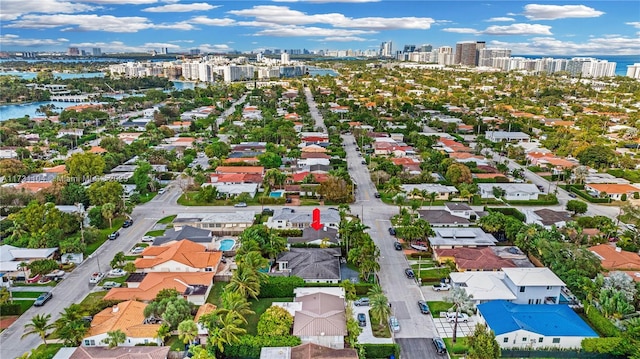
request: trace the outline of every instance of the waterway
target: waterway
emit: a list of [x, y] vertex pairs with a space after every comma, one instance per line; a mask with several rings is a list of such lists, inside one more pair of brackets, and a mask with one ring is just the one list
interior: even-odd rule
[[[65, 79], [86, 78], [104, 77], [106, 75], [102, 72], [86, 73], [69, 73], [53, 72], [54, 78], [59, 78], [65, 80]], [[38, 72], [13, 71], [0, 71], [0, 76], [16, 76], [26, 80], [31, 80], [37, 77]]]

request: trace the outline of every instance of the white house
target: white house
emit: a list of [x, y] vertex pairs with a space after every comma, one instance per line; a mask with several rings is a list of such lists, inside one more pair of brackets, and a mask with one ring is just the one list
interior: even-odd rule
[[137, 301], [129, 300], [105, 309], [94, 316], [89, 329], [85, 337], [82, 342], [82, 346], [108, 346], [104, 341], [107, 337], [107, 332], [120, 329], [126, 336], [125, 341], [119, 346], [135, 346], [139, 344], [144, 345], [152, 343], [159, 345], [161, 344], [156, 334], [161, 324], [145, 324], [144, 308], [148, 305]]
[[[274, 215], [268, 219], [265, 225], [270, 228], [281, 229], [302, 229], [310, 226], [312, 222], [312, 211], [296, 209], [286, 207], [275, 210]], [[321, 210], [320, 217], [320, 223], [329, 228], [339, 229], [340, 215], [337, 209], [328, 209], [326, 210]]]
[[485, 137], [492, 142], [500, 142], [504, 141], [509, 142], [513, 141], [518, 142], [529, 142], [530, 138], [528, 134], [521, 132], [494, 131], [488, 131], [485, 133]]
[[504, 192], [504, 199], [511, 201], [518, 201], [537, 200], [540, 192], [536, 185], [525, 183], [478, 183], [478, 190], [481, 198], [495, 198], [494, 191], [494, 187], [498, 188]]
[[502, 268], [505, 275], [504, 281], [507, 286], [518, 298], [512, 302], [519, 304], [558, 304], [560, 299], [560, 293], [565, 284], [562, 280], [555, 275], [549, 268], [543, 267], [536, 267], [532, 268]]
[[522, 348], [526, 349], [551, 348], [559, 348], [563, 349], [580, 348], [582, 340], [586, 338], [595, 338], [599, 336], [567, 305], [521, 305], [499, 300], [485, 303], [478, 305], [478, 322], [486, 323], [487, 327], [495, 333], [496, 339], [502, 349]]
[[436, 193], [436, 197], [435, 200], [448, 200], [450, 196], [451, 196], [459, 192], [454, 186], [446, 186], [441, 184], [431, 183], [425, 183], [423, 184], [405, 184], [401, 185], [402, 190], [408, 194], [409, 194], [415, 189], [422, 191], [426, 191], [426, 193]]

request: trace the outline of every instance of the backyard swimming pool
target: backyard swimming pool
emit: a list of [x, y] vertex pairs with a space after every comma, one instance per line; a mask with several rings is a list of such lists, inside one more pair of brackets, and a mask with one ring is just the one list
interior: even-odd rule
[[228, 251], [234, 248], [236, 241], [233, 239], [224, 239], [220, 241], [219, 251]]
[[270, 197], [275, 198], [279, 198], [283, 197], [284, 193], [284, 191], [280, 190], [278, 191], [271, 191], [269, 195]]

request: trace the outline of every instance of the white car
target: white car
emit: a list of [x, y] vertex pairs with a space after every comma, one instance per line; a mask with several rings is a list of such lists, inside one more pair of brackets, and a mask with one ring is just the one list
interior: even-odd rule
[[155, 239], [155, 237], [153, 236], [143, 236], [141, 240], [143, 242], [153, 242]]
[[131, 250], [131, 254], [138, 254], [142, 253], [142, 252], [144, 249], [144, 247], [136, 247]]
[[104, 278], [105, 274], [101, 272], [94, 272], [91, 276], [89, 281], [91, 285], [92, 284], [96, 284], [98, 283]]
[[[463, 313], [458, 313], [457, 317], [457, 321], [460, 322], [467, 322], [469, 321], [469, 317], [467, 314]], [[450, 313], [447, 313], [447, 321], [451, 323], [455, 322], [456, 320], [456, 313], [454, 312]]]
[[120, 268], [116, 268], [109, 271], [107, 275], [109, 277], [121, 277], [126, 275], [127, 273], [128, 272]]
[[158, 195], [160, 195], [166, 192], [166, 188], [160, 188], [158, 191]]
[[103, 283], [102, 288], [105, 289], [117, 288], [123, 286], [121, 285], [123, 284], [112, 281], [107, 281]]
[[433, 285], [432, 288], [435, 291], [447, 291], [451, 289], [451, 288], [450, 284], [444, 283], [440, 283], [437, 285]]

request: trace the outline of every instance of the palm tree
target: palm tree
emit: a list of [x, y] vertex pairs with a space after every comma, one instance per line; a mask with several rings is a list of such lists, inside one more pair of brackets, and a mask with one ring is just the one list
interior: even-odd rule
[[185, 344], [192, 344], [195, 339], [198, 335], [198, 326], [192, 319], [188, 319], [181, 322], [178, 326], [178, 333], [179, 337], [183, 342]]
[[46, 338], [47, 334], [48, 336], [48, 331], [55, 328], [55, 324], [49, 322], [51, 318], [51, 314], [38, 314], [33, 317], [29, 323], [25, 324], [25, 333], [20, 337], [23, 338], [32, 334], [36, 334], [40, 336], [46, 346]]
[[384, 293], [382, 287], [378, 284], [373, 284], [367, 293], [368, 296], [371, 297], [378, 295], [384, 295]]
[[237, 292], [247, 299], [250, 296], [255, 299], [257, 299], [257, 297], [260, 292], [260, 280], [258, 276], [257, 272], [248, 267], [243, 265], [239, 265], [237, 270], [234, 273], [229, 283], [226, 288], [228, 290]]
[[240, 327], [243, 323], [242, 319], [240, 319], [238, 313], [234, 312], [230, 312], [223, 315], [219, 315], [212, 313], [202, 316], [201, 320], [208, 329], [209, 337], [209, 344], [223, 353], [225, 344], [233, 344], [239, 342], [239, 336], [245, 334], [246, 330]]
[[268, 266], [269, 262], [266, 258], [262, 257], [261, 253], [256, 251], [250, 251], [236, 258], [238, 266], [244, 266], [255, 272], [261, 280], [267, 277], [266, 273], [261, 272], [260, 270]]
[[387, 297], [381, 294], [378, 294], [370, 297], [370, 311], [371, 315], [375, 320], [379, 322], [380, 327], [384, 326], [388, 316], [391, 314], [391, 309], [389, 305]]
[[107, 344], [109, 348], [113, 348], [126, 341], [126, 335], [122, 330], [118, 329], [116, 330], [107, 332], [107, 337], [102, 342]]
[[225, 315], [229, 312], [237, 312], [245, 324], [247, 323], [246, 316], [251, 315], [256, 313], [251, 310], [250, 305], [246, 298], [236, 292], [224, 290], [221, 297], [222, 301], [222, 308], [218, 308], [216, 312], [220, 315]]
[[158, 338], [160, 341], [163, 347], [165, 343], [165, 339], [171, 334], [171, 330], [169, 326], [165, 323], [162, 323], [160, 327], [158, 329], [155, 338]]
[[79, 304], [71, 304], [69, 307], [65, 308], [60, 317], [55, 323], [58, 335], [64, 342], [66, 346], [76, 346], [80, 344], [86, 333], [89, 329], [87, 323], [83, 320], [82, 309]]
[[444, 302], [452, 303], [455, 311], [455, 319], [454, 324], [452, 341], [455, 343], [457, 340], [458, 314], [459, 315], [461, 311], [466, 312], [471, 310], [473, 306], [473, 296], [468, 294], [463, 288], [455, 287], [450, 290], [450, 295], [444, 298]]
[[114, 216], [116, 207], [113, 203], [106, 203], [102, 205], [101, 209], [101, 213], [103, 217], [109, 221], [109, 225], [111, 229], [112, 227], [112, 220]]

